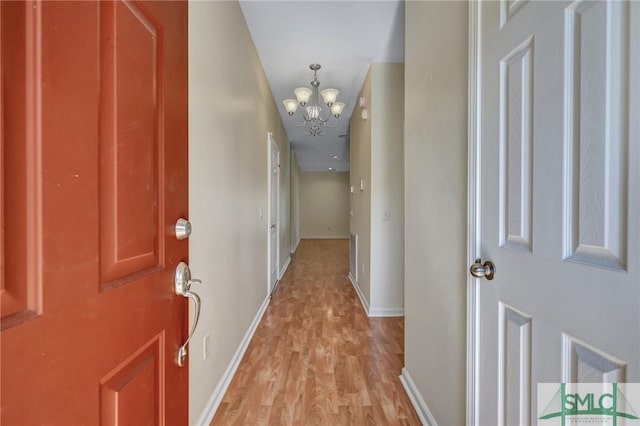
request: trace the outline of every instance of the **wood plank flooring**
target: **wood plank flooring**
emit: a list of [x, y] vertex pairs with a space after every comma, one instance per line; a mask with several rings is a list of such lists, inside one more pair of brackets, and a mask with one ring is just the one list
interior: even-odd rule
[[419, 420], [398, 378], [403, 365], [404, 322], [402, 318], [367, 318], [348, 278], [348, 240], [302, 240], [287, 272], [280, 283], [213, 420], [212, 425], [421, 425]]

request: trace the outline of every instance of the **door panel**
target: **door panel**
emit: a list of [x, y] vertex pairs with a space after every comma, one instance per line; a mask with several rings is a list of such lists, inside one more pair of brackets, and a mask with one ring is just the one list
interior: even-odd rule
[[3, 290], [2, 325], [1, 424], [35, 425], [40, 424], [187, 424], [188, 371], [176, 365], [176, 352], [187, 332], [187, 301], [173, 293], [173, 271], [180, 260], [187, 260], [187, 240], [177, 241], [172, 229], [177, 218], [187, 216], [187, 4], [180, 2], [1, 2], [2, 26], [2, 109], [3, 176], [4, 290], [19, 286], [26, 288], [23, 306], [15, 313], [5, 309]]
[[565, 128], [567, 133], [565, 140], [565, 216], [566, 224], [565, 257], [575, 261], [626, 271], [627, 257], [628, 154], [629, 50], [629, 2], [585, 2], [572, 4], [565, 13], [566, 39], [566, 81]]
[[163, 369], [162, 362], [164, 343], [164, 334], [159, 334], [100, 381], [100, 424], [117, 426], [122, 424], [141, 425], [153, 425], [160, 424], [160, 420], [163, 416], [164, 406], [163, 395], [164, 387], [162, 371]]
[[158, 63], [158, 30], [141, 8], [134, 4], [118, 2], [103, 2], [100, 6], [100, 58], [101, 66], [100, 147], [101, 277], [101, 289], [108, 289], [160, 268], [163, 245], [160, 211], [164, 208], [160, 189], [164, 187], [162, 168], [164, 161], [158, 114], [162, 100], [157, 86], [162, 65]]
[[537, 424], [537, 384], [547, 382], [639, 382], [640, 374], [640, 225], [636, 219], [640, 216], [640, 132], [637, 118], [640, 113], [640, 85], [636, 76], [640, 74], [640, 3], [619, 1], [533, 2], [482, 2], [481, 7], [481, 187], [481, 258], [496, 263], [495, 279], [477, 281], [479, 322], [478, 419], [481, 425]]
[[18, 2], [3, 2], [0, 10], [1, 28], [0, 46], [2, 66], [0, 83], [2, 91], [0, 123], [0, 143], [2, 147], [2, 208], [0, 214], [2, 221], [2, 231], [1, 235], [2, 259], [0, 292], [3, 329], [33, 318], [41, 312], [41, 196], [41, 173], [40, 169], [41, 141], [38, 136], [39, 111], [38, 94], [41, 89], [39, 74], [41, 65], [38, 38], [40, 27], [39, 10], [30, 10]]
[[500, 246], [530, 252], [532, 241], [532, 222], [531, 217], [533, 204], [532, 171], [533, 153], [532, 149], [533, 77], [533, 40], [531, 36], [500, 62], [500, 164]]
[[531, 341], [532, 321], [531, 317], [518, 311], [507, 305], [499, 302], [499, 351], [498, 355], [499, 375], [498, 379], [499, 403], [498, 411], [503, 413], [506, 425], [527, 424], [530, 416], [531, 406], [531, 388], [530, 384], [532, 355], [531, 348]]

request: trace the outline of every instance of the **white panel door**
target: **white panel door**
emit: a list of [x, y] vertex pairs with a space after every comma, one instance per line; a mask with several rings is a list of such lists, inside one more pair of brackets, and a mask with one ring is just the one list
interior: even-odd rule
[[279, 269], [279, 261], [278, 257], [279, 243], [279, 149], [271, 134], [269, 135], [270, 155], [269, 167], [270, 171], [269, 196], [269, 252], [269, 293], [272, 293], [278, 281]]
[[494, 280], [475, 279], [478, 290], [477, 419], [480, 425], [521, 425], [538, 423], [536, 389], [540, 382], [640, 382], [640, 251], [639, 247], [640, 141], [640, 2], [596, 1], [499, 1], [482, 2], [479, 26], [481, 39], [480, 70], [480, 255], [497, 266]]

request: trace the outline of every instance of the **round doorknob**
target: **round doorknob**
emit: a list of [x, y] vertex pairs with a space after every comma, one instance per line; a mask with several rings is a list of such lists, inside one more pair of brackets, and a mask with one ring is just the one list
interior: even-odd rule
[[175, 228], [175, 234], [177, 239], [180, 240], [188, 238], [191, 235], [192, 229], [191, 223], [187, 219], [179, 218], [176, 223]]
[[470, 271], [471, 275], [477, 278], [485, 278], [489, 280], [493, 280], [495, 273], [495, 265], [490, 261], [486, 261], [482, 264], [479, 257], [472, 266], [471, 264]]

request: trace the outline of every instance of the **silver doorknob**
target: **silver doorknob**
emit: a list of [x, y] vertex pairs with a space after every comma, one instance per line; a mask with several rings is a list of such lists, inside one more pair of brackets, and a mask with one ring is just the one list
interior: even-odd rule
[[275, 229], [276, 228], [276, 224], [272, 224], [270, 227], [271, 229]]
[[175, 276], [174, 289], [177, 295], [193, 300], [195, 305], [194, 313], [194, 317], [191, 329], [185, 343], [180, 346], [176, 358], [178, 366], [182, 367], [185, 365], [187, 353], [187, 346], [192, 338], [198, 323], [201, 309], [201, 301], [199, 296], [195, 293], [191, 291], [191, 284], [200, 284], [201, 280], [191, 278], [191, 273], [188, 265], [181, 261], [176, 268]]
[[178, 240], [182, 240], [187, 238], [191, 235], [192, 229], [191, 223], [187, 219], [179, 218], [176, 223], [175, 228], [175, 235]]
[[477, 278], [485, 278], [488, 280], [492, 280], [494, 277], [496, 268], [494, 264], [490, 261], [486, 261], [482, 264], [480, 258], [477, 258], [474, 264], [470, 266], [470, 271], [471, 275]]

